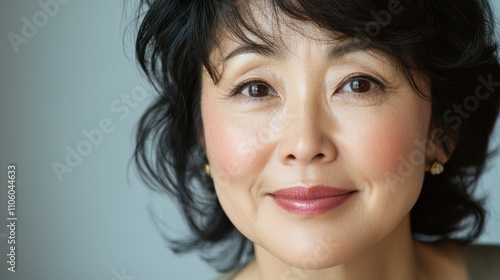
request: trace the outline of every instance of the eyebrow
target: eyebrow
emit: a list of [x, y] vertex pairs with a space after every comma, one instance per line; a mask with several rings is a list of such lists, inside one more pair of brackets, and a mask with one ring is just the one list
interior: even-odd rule
[[352, 53], [361, 52], [372, 52], [379, 53], [380, 49], [375, 47], [375, 46], [366, 42], [362, 41], [350, 41], [346, 43], [341, 43], [334, 46], [330, 48], [327, 54], [327, 58], [332, 59], [338, 59], [346, 56]]
[[283, 49], [272, 46], [268, 44], [261, 44], [253, 42], [249, 43], [246, 42], [241, 45], [233, 50], [227, 55], [223, 58], [222, 62], [224, 63], [234, 57], [243, 54], [252, 53], [267, 57], [275, 57], [277, 58], [283, 56], [284, 52]]
[[[273, 57], [277, 58], [284, 57], [285, 52], [283, 48], [280, 48], [272, 45], [253, 42], [246, 42], [241, 45], [230, 52], [223, 58], [222, 62], [224, 63], [234, 57], [243, 54], [247, 54], [251, 53], [266, 57]], [[352, 53], [369, 51], [372, 52], [380, 52], [380, 50], [371, 44], [365, 42], [359, 41], [349, 41], [346, 43], [342, 43], [334, 45], [327, 51], [326, 56], [327, 59], [339, 59], [348, 55]]]

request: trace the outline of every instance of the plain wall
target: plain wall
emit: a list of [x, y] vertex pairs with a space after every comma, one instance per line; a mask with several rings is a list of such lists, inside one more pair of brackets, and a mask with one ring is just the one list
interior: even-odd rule
[[[133, 130], [138, 119], [151, 99], [150, 87], [144, 82], [134, 61], [132, 37], [123, 35], [130, 19], [134, 1], [127, 1], [127, 8], [121, 1], [67, 0], [45, 19], [40, 1], [3, 1], [0, 5], [0, 178], [2, 185], [0, 192], [0, 279], [69, 279], [76, 280], [101, 279], [105, 280], [212, 279], [217, 273], [194, 254], [180, 257], [173, 255], [162, 240], [148, 213], [148, 207], [152, 206], [155, 212], [167, 219], [176, 222], [169, 228], [182, 234], [183, 223], [173, 205], [167, 200], [151, 192], [138, 180], [133, 168], [128, 166], [133, 150]], [[488, 219], [485, 233], [480, 241], [484, 243], [500, 243], [500, 191], [499, 184], [500, 158], [496, 157], [480, 185], [481, 191], [488, 192], [488, 209], [491, 214]], [[7, 272], [7, 165], [16, 163], [16, 217], [16, 273]], [[7, 37], [9, 33], [22, 34], [26, 19], [32, 23], [34, 15], [39, 27], [34, 30], [25, 30], [30, 37], [15, 50]], [[86, 133], [96, 133], [97, 128], [103, 133], [89, 147]], [[68, 165], [72, 165], [59, 178], [54, 171], [54, 165]], [[69, 154], [78, 149], [86, 154], [79, 160]], [[491, 144], [500, 145], [498, 129]], [[494, 6], [500, 12], [500, 1], [494, 0]], [[146, 99], [140, 98], [143, 92], [147, 92]]]

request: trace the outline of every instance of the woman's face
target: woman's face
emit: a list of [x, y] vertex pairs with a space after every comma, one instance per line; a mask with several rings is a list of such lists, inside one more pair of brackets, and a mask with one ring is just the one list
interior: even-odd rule
[[[225, 39], [211, 55], [223, 76], [216, 85], [205, 71], [202, 81], [202, 115], [205, 145], [218, 198], [225, 212], [240, 232], [253, 242], [289, 265], [313, 269], [327, 267], [347, 261], [381, 240], [395, 230], [408, 215], [420, 193], [426, 166], [426, 144], [429, 132], [431, 111], [430, 104], [416, 94], [393, 61], [388, 57], [353, 41], [325, 40], [329, 35], [309, 24], [301, 23], [293, 28], [283, 23], [277, 31], [275, 23], [262, 20], [260, 29], [272, 34], [277, 32], [275, 46], [268, 46], [256, 39], [264, 48], [254, 49], [237, 40]], [[319, 247], [325, 256], [313, 263], [304, 263], [304, 257], [317, 253]]]

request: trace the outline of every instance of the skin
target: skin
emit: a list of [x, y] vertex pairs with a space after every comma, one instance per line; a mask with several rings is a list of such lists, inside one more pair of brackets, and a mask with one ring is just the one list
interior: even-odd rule
[[[334, 48], [357, 42], [327, 40], [331, 35], [313, 25], [288, 19], [276, 30], [276, 24], [263, 15], [255, 14], [261, 19], [259, 29], [272, 34], [281, 50], [273, 53], [240, 52], [225, 60], [226, 56], [244, 43], [227, 36], [211, 55], [221, 74], [221, 80], [215, 83], [207, 73], [203, 72], [201, 105], [204, 130], [203, 140], [219, 200], [225, 212], [239, 231], [254, 243], [256, 258], [243, 269], [235, 279], [375, 279], [466, 279], [462, 256], [458, 247], [452, 244], [424, 244], [411, 238], [409, 214], [420, 193], [425, 173], [435, 160], [445, 163], [447, 159], [441, 149], [429, 144], [432, 132], [430, 103], [417, 95], [393, 61], [385, 55], [369, 50], [346, 49], [350, 51], [328, 55]], [[356, 191], [343, 205], [320, 215], [305, 216], [289, 213], [278, 206], [268, 194], [286, 187], [324, 185]], [[250, 80], [258, 81], [239, 89], [233, 96], [235, 86]], [[420, 79], [420, 86], [428, 92], [425, 79]], [[258, 93], [257, 97], [249, 96], [251, 92]]]

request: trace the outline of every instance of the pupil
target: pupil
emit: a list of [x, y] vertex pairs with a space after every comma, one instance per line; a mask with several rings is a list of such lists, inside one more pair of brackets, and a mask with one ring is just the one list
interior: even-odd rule
[[353, 91], [358, 92], [366, 92], [370, 90], [370, 82], [365, 80], [355, 80], [357, 81], [353, 81], [351, 86], [352, 86]]
[[249, 90], [251, 96], [255, 97], [264, 96], [268, 94], [268, 89], [266, 86], [262, 85], [261, 85], [255, 84], [257, 85], [251, 85], [250, 89]]

